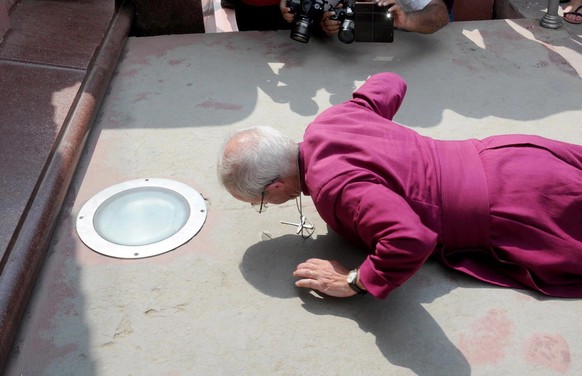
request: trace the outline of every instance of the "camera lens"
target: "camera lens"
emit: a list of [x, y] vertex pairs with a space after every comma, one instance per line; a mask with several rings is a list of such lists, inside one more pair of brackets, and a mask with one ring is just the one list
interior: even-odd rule
[[349, 44], [353, 42], [355, 38], [354, 37], [354, 21], [349, 19], [346, 19], [342, 24], [339, 32], [338, 35], [339, 40], [344, 43]]
[[308, 43], [310, 36], [309, 25], [310, 27], [310, 19], [303, 17], [298, 17], [295, 21], [293, 29], [292, 28], [290, 37], [294, 40], [304, 43]]

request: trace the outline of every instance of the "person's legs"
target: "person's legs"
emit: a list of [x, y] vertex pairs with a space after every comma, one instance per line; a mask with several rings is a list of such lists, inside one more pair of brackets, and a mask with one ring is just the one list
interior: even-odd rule
[[238, 29], [240, 31], [257, 31], [280, 30], [291, 29], [291, 24], [286, 22], [282, 16], [278, 5], [270, 6], [249, 6], [237, 0], [236, 5], [235, 12]]
[[[498, 259], [498, 272], [525, 286], [552, 296], [573, 297], [582, 297], [582, 228], [579, 223], [582, 210], [582, 146], [565, 144], [555, 141], [529, 138], [529, 144], [517, 144], [498, 147], [488, 144], [488, 149], [480, 153], [490, 193], [491, 237], [490, 263]], [[484, 142], [494, 142], [493, 138]]]
[[574, 24], [582, 24], [582, 0], [571, 0], [568, 6], [564, 9], [564, 13], [563, 17], [565, 21]]

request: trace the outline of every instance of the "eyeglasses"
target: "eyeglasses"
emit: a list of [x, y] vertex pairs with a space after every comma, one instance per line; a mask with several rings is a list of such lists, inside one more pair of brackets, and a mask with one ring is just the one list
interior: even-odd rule
[[266, 193], [266, 189], [278, 179], [279, 178], [275, 178], [269, 183], [265, 186], [261, 194], [261, 200], [259, 205], [251, 203], [251, 206], [259, 213], [266, 211], [268, 207], [266, 202], [264, 202], [265, 195]]
[[[296, 200], [296, 205], [300, 215], [300, 219], [299, 223], [290, 222], [286, 221], [281, 221], [282, 224], [291, 225], [297, 227], [296, 234], [300, 234], [304, 239], [310, 238], [313, 234], [315, 230], [315, 226], [303, 215], [302, 208], [301, 200], [300, 195]], [[252, 207], [259, 213], [266, 211], [268, 207], [264, 201], [265, 191], [263, 191], [261, 195], [261, 200], [260, 204], [251, 204]]]
[[265, 192], [264, 190], [261, 194], [261, 198], [260, 205], [254, 204], [251, 203], [251, 206], [259, 213], [261, 213], [267, 210], [268, 208], [267, 203], [264, 202]]

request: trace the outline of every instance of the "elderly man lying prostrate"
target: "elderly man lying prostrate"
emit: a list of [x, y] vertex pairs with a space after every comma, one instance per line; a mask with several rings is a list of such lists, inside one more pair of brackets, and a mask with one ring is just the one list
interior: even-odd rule
[[373, 76], [353, 93], [353, 99], [327, 109], [307, 127], [302, 141], [297, 143], [271, 127], [257, 127], [236, 131], [225, 144], [218, 161], [219, 179], [229, 193], [239, 200], [253, 204], [281, 204], [302, 194], [311, 197], [320, 216], [334, 231], [364, 248], [369, 254], [362, 264], [352, 269], [330, 260], [311, 259], [299, 264], [294, 272], [297, 286], [316, 290], [331, 296], [346, 297], [365, 292], [382, 299], [413, 275], [429, 257], [436, 257], [446, 266], [498, 286], [532, 289], [554, 297], [582, 297], [582, 146], [529, 135], [506, 135], [460, 141], [446, 141], [429, 138], [392, 121], [405, 95], [406, 82], [394, 73], [383, 73]]

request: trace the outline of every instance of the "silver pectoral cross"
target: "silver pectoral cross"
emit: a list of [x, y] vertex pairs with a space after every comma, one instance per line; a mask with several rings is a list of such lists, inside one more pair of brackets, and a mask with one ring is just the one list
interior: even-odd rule
[[313, 232], [314, 228], [314, 225], [304, 216], [300, 216], [300, 223], [297, 223], [285, 221], [281, 221], [282, 224], [290, 225], [295, 226], [297, 227], [296, 234], [303, 234], [303, 230], [306, 230], [308, 233], [310, 237]]

